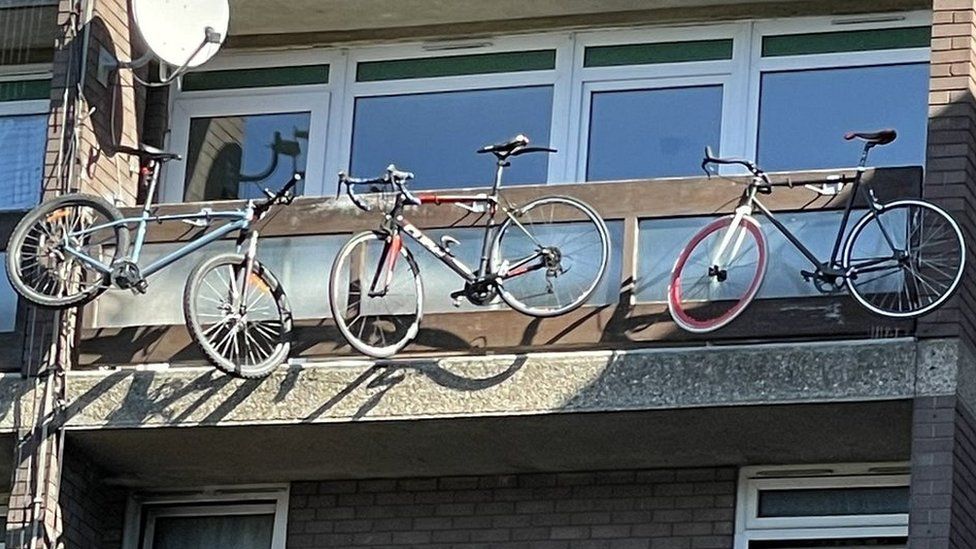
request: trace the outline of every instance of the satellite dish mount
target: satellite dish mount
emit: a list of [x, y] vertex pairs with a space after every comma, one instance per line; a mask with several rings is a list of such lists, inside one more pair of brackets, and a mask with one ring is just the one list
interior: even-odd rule
[[139, 58], [129, 61], [118, 60], [113, 54], [104, 48], [100, 51], [97, 79], [107, 86], [109, 75], [113, 72], [124, 69], [136, 69], [144, 66], [154, 59], [167, 66], [173, 68], [163, 80], [153, 83], [143, 81], [134, 75], [136, 81], [149, 86], [165, 86], [173, 82], [189, 70], [208, 61], [218, 52], [226, 37], [229, 25], [229, 0], [131, 0], [133, 22], [147, 48], [146, 53]]

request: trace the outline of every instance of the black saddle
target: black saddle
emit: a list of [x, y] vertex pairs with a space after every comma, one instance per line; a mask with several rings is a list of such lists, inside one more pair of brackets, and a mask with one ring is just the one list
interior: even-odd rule
[[844, 139], [847, 140], [859, 139], [873, 145], [884, 145], [893, 142], [897, 136], [897, 132], [893, 129], [884, 129], [879, 131], [869, 132], [849, 132], [844, 135]]
[[169, 152], [144, 144], [139, 144], [138, 148], [121, 145], [115, 147], [115, 152], [135, 156], [139, 158], [143, 161], [152, 160], [159, 162], [165, 162], [171, 160], [181, 160], [181, 155]]

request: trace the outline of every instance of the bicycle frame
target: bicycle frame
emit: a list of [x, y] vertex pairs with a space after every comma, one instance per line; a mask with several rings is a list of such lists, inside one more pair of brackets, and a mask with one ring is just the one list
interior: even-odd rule
[[[761, 187], [793, 186], [793, 183], [785, 182], [773, 183], [756, 178], [744, 192], [736, 211], [738, 218], [733, 221], [715, 256], [717, 260], [721, 257], [731, 240], [731, 236], [741, 223], [741, 216], [752, 213], [757, 208], [773, 225], [811, 264], [815, 269], [815, 276], [832, 279], [849, 277], [857, 272], [869, 272], [873, 266], [887, 261], [891, 258], [878, 259], [864, 263], [850, 272], [841, 269], [839, 256], [846, 234], [855, 201], [863, 189], [862, 182], [869, 148], [865, 148], [852, 180], [840, 179], [840, 183], [852, 183], [852, 189], [843, 213], [833, 245], [829, 261], [823, 262], [776, 217], [756, 196]], [[884, 206], [876, 198], [872, 189], [868, 188], [866, 201], [870, 209], [875, 212], [881, 211]], [[876, 217], [879, 228], [894, 256], [897, 252], [894, 241], [880, 220]]]
[[[381, 262], [374, 276], [369, 292], [369, 296], [382, 296], [387, 292], [400, 251], [403, 244], [400, 232], [404, 232], [469, 284], [479, 283], [488, 280], [506, 280], [545, 267], [544, 262], [540, 260], [537, 265], [530, 265], [531, 260], [542, 257], [541, 252], [523, 259], [502, 273], [490, 272], [490, 247], [500, 225], [495, 220], [499, 204], [498, 196], [503, 170], [506, 164], [499, 160], [491, 193], [438, 195], [433, 193], [423, 193], [417, 196], [421, 204], [484, 204], [488, 218], [484, 228], [482, 250], [477, 270], [472, 269], [453, 255], [450, 250], [434, 241], [418, 228], [403, 217], [402, 210], [405, 203], [399, 193], [395, 207], [386, 217], [384, 230], [390, 235], [381, 255]], [[515, 224], [520, 225], [508, 208], [501, 209]]]
[[[131, 250], [126, 259], [134, 264], [139, 261], [146, 236], [147, 229], [149, 222], [160, 223], [169, 221], [200, 222], [202, 227], [209, 227], [212, 221], [227, 220], [231, 222], [212, 231], [206, 232], [174, 251], [156, 260], [140, 270], [141, 277], [145, 278], [167, 267], [182, 258], [236, 231], [241, 231], [243, 236], [250, 233], [252, 241], [256, 239], [257, 233], [249, 230], [254, 216], [254, 202], [249, 200], [245, 208], [232, 211], [214, 212], [206, 208], [191, 214], [153, 215], [151, 198], [154, 194], [158, 179], [159, 167], [158, 162], [152, 162], [150, 166], [144, 168], [142, 174], [149, 177], [148, 198], [144, 205], [140, 216], [126, 218], [70, 233], [70, 237], [81, 237], [101, 230], [112, 229], [119, 226], [136, 226], [136, 236]], [[112, 265], [108, 265], [70, 246], [65, 245], [63, 250], [86, 263], [94, 269], [106, 275], [112, 273]], [[248, 255], [253, 256], [253, 241]], [[238, 245], [244, 244], [242, 238]]]

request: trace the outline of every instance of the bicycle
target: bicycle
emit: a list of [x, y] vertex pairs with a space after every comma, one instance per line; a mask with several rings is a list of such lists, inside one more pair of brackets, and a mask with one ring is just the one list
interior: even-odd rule
[[[292, 317], [283, 288], [271, 271], [255, 258], [259, 234], [253, 227], [275, 204], [289, 204], [294, 198], [292, 190], [304, 177], [297, 169], [290, 180], [276, 193], [264, 188], [265, 201], [248, 200], [243, 208], [219, 212], [208, 208], [189, 214], [156, 215], [152, 203], [162, 164], [181, 157], [143, 144], [137, 148], [117, 147], [115, 151], [140, 158], [140, 182], [149, 188], [140, 216], [126, 217], [114, 206], [100, 197], [77, 193], [64, 195], [45, 202], [28, 213], [17, 225], [9, 241], [6, 267], [13, 289], [28, 301], [43, 308], [64, 309], [85, 305], [112, 287], [144, 294], [148, 287], [147, 278], [186, 256], [237, 231], [237, 253], [224, 253], [202, 260], [190, 273], [183, 295], [183, 309], [187, 328], [210, 362], [223, 371], [246, 379], [266, 376], [289, 355]], [[143, 267], [139, 263], [149, 223], [160, 223], [177, 220], [203, 230], [189, 242]], [[298, 144], [276, 136], [272, 149], [275, 166], [280, 154], [293, 155]], [[135, 238], [130, 250], [130, 226], [136, 226]], [[208, 230], [214, 222], [226, 222], [213, 230]]]
[[[855, 175], [830, 178], [819, 185], [804, 184], [807, 189], [826, 196], [838, 194], [841, 186], [850, 183], [852, 187], [828, 261], [821, 261], [757, 198], [757, 194], [770, 194], [774, 187], [794, 187], [793, 181], [772, 182], [765, 172], [748, 160], [714, 157], [708, 147], [701, 167], [710, 176], [710, 165], [741, 165], [751, 173], [751, 179], [732, 214], [713, 221], [696, 234], [680, 253], [672, 271], [667, 297], [671, 316], [682, 329], [697, 333], [711, 332], [728, 324], [744, 311], [759, 292], [767, 267], [767, 242], [759, 221], [751, 215], [757, 208], [813, 266], [813, 270], [801, 270], [800, 275], [825, 295], [846, 288], [858, 303], [873, 313], [892, 318], [914, 318], [933, 311], [950, 297], [960, 283], [965, 263], [965, 244], [959, 226], [951, 216], [939, 207], [921, 200], [907, 199], [884, 203], [879, 201], [869, 183], [861, 184], [870, 149], [893, 142], [898, 135], [891, 129], [874, 132], [850, 132], [844, 136], [846, 140], [860, 139], [864, 144]], [[855, 200], [866, 189], [868, 211], [846, 232]]]
[[[605, 223], [591, 207], [573, 198], [557, 196], [536, 199], [521, 207], [502, 202], [499, 195], [504, 169], [510, 165], [510, 159], [528, 153], [555, 153], [554, 148], [530, 147], [527, 137], [520, 135], [508, 142], [484, 147], [476, 152], [496, 156], [495, 180], [490, 193], [441, 195], [427, 192], [416, 196], [405, 187], [414, 175], [389, 166], [385, 175], [372, 179], [357, 179], [340, 172], [339, 182], [355, 205], [366, 212], [372, 209], [353, 189], [357, 186], [371, 186], [373, 191], [389, 189], [396, 197], [378, 230], [363, 232], [352, 237], [337, 254], [331, 273], [329, 285], [330, 307], [338, 329], [354, 349], [379, 359], [395, 355], [417, 335], [423, 312], [423, 283], [417, 263], [402, 237], [403, 232], [464, 280], [464, 288], [449, 295], [459, 307], [461, 297], [478, 306], [493, 304], [498, 296], [514, 310], [535, 317], [554, 317], [577, 309], [593, 294], [606, 269], [609, 253], [609, 237]], [[402, 216], [405, 206], [453, 204], [469, 212], [486, 216], [480, 260], [476, 269], [457, 259], [451, 249], [459, 241], [446, 235], [438, 244]], [[505, 215], [503, 222], [495, 222], [499, 210]]]

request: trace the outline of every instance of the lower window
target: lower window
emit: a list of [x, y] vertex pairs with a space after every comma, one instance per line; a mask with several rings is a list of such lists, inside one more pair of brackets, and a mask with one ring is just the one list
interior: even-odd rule
[[853, 549], [904, 549], [907, 545], [909, 498], [908, 466], [900, 464], [843, 465], [788, 467], [745, 467], [740, 474], [736, 522], [736, 549], [798, 549], [823, 547]]
[[197, 496], [156, 494], [139, 497], [136, 512], [129, 515], [134, 519], [138, 516], [138, 523], [133, 520], [129, 523], [125, 549], [283, 549], [285, 545], [285, 530], [288, 492], [286, 487], [270, 487], [244, 491], [234, 489], [210, 491]]

